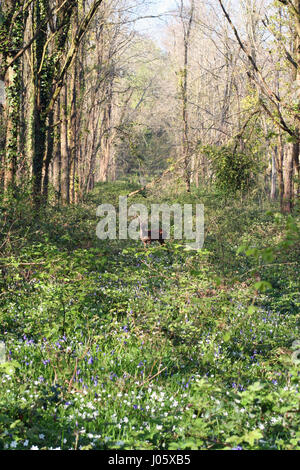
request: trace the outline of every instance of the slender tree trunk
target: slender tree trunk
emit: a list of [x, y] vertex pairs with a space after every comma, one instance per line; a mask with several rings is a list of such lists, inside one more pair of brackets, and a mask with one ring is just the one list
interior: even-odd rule
[[3, 121], [5, 127], [2, 131], [2, 138], [3, 145], [1, 158], [2, 162], [3, 189], [6, 190], [10, 187], [15, 190], [18, 159], [20, 129], [20, 110], [22, 78], [20, 59], [12, 66], [6, 67], [11, 61], [17, 50], [22, 47], [24, 35], [24, 19], [21, 11], [17, 18], [14, 18], [15, 9], [19, 7], [18, 2], [11, 0], [7, 0], [1, 3], [1, 31], [0, 54], [0, 78], [4, 87], [3, 93], [6, 95], [6, 100], [2, 103]]
[[53, 160], [51, 161], [52, 173], [51, 181], [56, 193], [58, 201], [59, 203], [61, 199], [61, 162], [60, 139], [60, 133], [61, 129], [60, 122], [60, 97], [58, 97], [54, 110], [55, 121], [54, 136]]
[[295, 178], [296, 182], [295, 185], [295, 189], [294, 194], [296, 199], [299, 199], [300, 197], [300, 175], [299, 156], [299, 150], [300, 146], [298, 142], [294, 147], [294, 160]]
[[284, 189], [281, 209], [283, 213], [291, 213], [293, 205], [293, 163], [294, 157], [293, 153], [294, 149], [294, 145], [290, 143], [287, 147], [287, 150], [285, 154], [283, 170], [283, 175]]
[[76, 116], [77, 82], [77, 61], [75, 61], [72, 68], [72, 73], [70, 87], [70, 107], [69, 105], [70, 112], [70, 116], [68, 120], [68, 124], [69, 130], [68, 134], [69, 136], [69, 144], [70, 166], [70, 202], [75, 204], [75, 195], [76, 187], [75, 189], [76, 175], [76, 146], [77, 138], [76, 121]]
[[[13, 187], [15, 183], [16, 165], [16, 155], [17, 149], [14, 130], [15, 110], [11, 103], [11, 101], [8, 97], [6, 101], [5, 113], [6, 127], [5, 148], [4, 171], [4, 190], [6, 190], [10, 187]], [[5, 77], [5, 88], [8, 92], [10, 89], [12, 93], [13, 91], [15, 74], [12, 68], [9, 68]]]
[[276, 161], [277, 147], [275, 147], [275, 149], [273, 153], [272, 153], [271, 172], [271, 190], [270, 197], [272, 201], [275, 201], [276, 199], [276, 183], [277, 179], [276, 168]]
[[99, 173], [99, 177], [100, 181], [108, 182], [109, 167], [111, 160], [111, 144], [112, 132], [111, 128], [112, 120], [112, 108], [113, 90], [113, 86], [114, 74], [112, 71], [109, 83], [107, 84], [106, 101], [103, 118], [103, 122], [102, 126], [103, 128], [102, 133], [103, 133], [101, 141], [101, 156]]
[[55, 111], [51, 110], [48, 117], [48, 121], [47, 142], [47, 149], [45, 161], [44, 175], [43, 184], [43, 195], [44, 202], [45, 204], [48, 200], [49, 178], [49, 169], [51, 161], [53, 157], [54, 143], [54, 131], [53, 127], [54, 121], [54, 112]]
[[280, 208], [284, 207], [283, 206], [284, 185], [283, 172], [283, 165], [285, 148], [284, 148], [281, 135], [279, 135], [278, 138], [278, 144], [277, 151], [275, 155], [276, 159], [276, 168], [278, 179], [279, 198], [280, 202]]
[[[299, 119], [295, 119], [295, 124], [298, 131], [298, 142], [294, 144], [293, 155], [296, 184], [295, 185], [295, 197], [299, 199], [300, 193], [300, 170], [299, 166], [300, 134], [300, 123]], [[296, 20], [298, 28], [296, 28], [295, 43], [295, 54], [296, 58], [297, 68], [295, 75], [295, 83], [297, 84], [296, 97], [296, 102], [298, 105], [298, 110], [300, 105], [300, 40], [299, 33], [296, 31], [300, 29], [300, 17], [297, 15]], [[296, 5], [298, 13], [300, 13], [300, 0], [296, 0]]]
[[192, 28], [194, 13], [194, 0], [191, 1], [188, 22], [186, 23], [183, 0], [181, 0], [180, 14], [183, 30], [184, 56], [184, 61], [180, 79], [180, 86], [182, 105], [182, 121], [183, 125], [182, 136], [182, 149], [184, 160], [185, 182], [187, 192], [190, 192], [191, 180], [191, 168], [190, 155], [189, 132], [188, 105], [188, 58], [190, 43], [191, 28]]
[[[44, 68], [42, 63], [44, 59], [43, 54], [44, 48], [47, 38], [47, 33], [45, 29], [40, 29], [37, 35], [34, 48], [34, 87], [33, 92], [34, 96], [33, 123], [33, 135], [34, 139], [33, 148], [33, 160], [32, 164], [33, 180], [33, 201], [38, 208], [41, 202], [42, 178], [44, 160], [46, 148], [46, 138], [47, 134], [46, 129], [46, 121], [45, 108], [47, 104], [47, 96], [48, 90], [46, 90], [45, 83], [43, 83], [43, 75]], [[34, 12], [33, 29], [34, 31], [38, 30], [45, 14], [45, 1], [41, 0], [37, 0], [34, 5]]]
[[63, 203], [70, 203], [70, 159], [68, 143], [68, 131], [67, 118], [68, 120], [67, 111], [67, 88], [65, 84], [61, 92], [61, 137], [60, 141], [61, 157], [61, 176], [62, 180], [61, 185], [61, 198]]

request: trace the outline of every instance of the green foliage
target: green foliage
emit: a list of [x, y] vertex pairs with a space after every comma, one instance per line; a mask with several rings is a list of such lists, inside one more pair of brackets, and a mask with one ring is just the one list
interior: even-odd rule
[[2, 373], [4, 373], [9, 376], [14, 374], [16, 370], [16, 369], [21, 367], [21, 365], [16, 361], [10, 360], [12, 361], [1, 363], [0, 364], [0, 375], [2, 371]]
[[[298, 347], [299, 301], [297, 296], [299, 273], [296, 237], [298, 220], [260, 210], [252, 200], [226, 202], [218, 195], [204, 192], [176, 193], [176, 203], [205, 202], [207, 234], [204, 249], [198, 252], [184, 251], [182, 243], [168, 241], [164, 248], [155, 243], [146, 251], [139, 241], [100, 241], [95, 236], [95, 209], [102, 201], [117, 204], [119, 195], [133, 191], [137, 186], [120, 182], [112, 184], [100, 184], [81, 207], [45, 208], [37, 219], [24, 199], [15, 204], [1, 201], [0, 240], [1, 251], [0, 340], [5, 340], [8, 362], [0, 369], [0, 449], [159, 449], [163, 450], [192, 449], [300, 449]], [[170, 188], [161, 188], [160, 196], [166, 202], [174, 202], [175, 197]], [[155, 203], [155, 197], [148, 193], [147, 198], [136, 196], [132, 202]]]
[[141, 125], [136, 122], [130, 122], [119, 127], [118, 132], [119, 137], [118, 156], [118, 167], [120, 172], [126, 175], [131, 174], [156, 174], [165, 169], [167, 162], [166, 157], [168, 154], [170, 144], [168, 136], [166, 132], [162, 127], [158, 129], [150, 126]]
[[254, 184], [256, 175], [258, 168], [257, 164], [252, 154], [236, 150], [229, 146], [224, 146], [220, 147], [214, 146], [204, 146], [200, 149], [212, 163], [214, 171], [216, 184], [218, 188], [227, 193], [235, 193], [238, 191], [244, 191], [250, 188]]

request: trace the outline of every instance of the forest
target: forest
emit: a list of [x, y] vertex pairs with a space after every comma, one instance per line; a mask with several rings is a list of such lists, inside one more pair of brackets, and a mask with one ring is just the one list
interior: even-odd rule
[[0, 0], [0, 450], [132, 450], [175, 452], [214, 450], [300, 450], [300, 310], [300, 184], [299, 161], [300, 139], [300, 0]]

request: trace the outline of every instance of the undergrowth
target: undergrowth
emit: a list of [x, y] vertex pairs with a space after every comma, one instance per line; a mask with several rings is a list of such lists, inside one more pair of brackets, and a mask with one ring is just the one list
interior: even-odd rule
[[6, 362], [0, 364], [0, 449], [299, 449], [299, 365], [297, 353], [299, 333], [299, 218], [279, 215], [276, 207], [250, 198], [225, 200], [220, 194], [193, 189], [189, 196], [177, 189], [150, 193], [132, 197], [132, 202], [203, 203], [205, 207], [205, 242], [202, 251], [185, 251], [182, 243], [170, 240], [162, 247], [155, 243], [146, 251], [140, 242], [131, 240], [99, 240], [95, 233], [97, 223], [96, 208], [102, 202], [118, 205], [118, 197], [137, 189], [128, 183], [100, 184], [80, 207], [46, 207], [37, 217], [25, 201], [1, 202], [0, 279], [0, 338], [6, 346]]

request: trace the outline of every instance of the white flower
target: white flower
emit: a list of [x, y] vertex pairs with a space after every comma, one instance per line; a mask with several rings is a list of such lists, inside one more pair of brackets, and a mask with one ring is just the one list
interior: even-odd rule
[[23, 444], [24, 447], [27, 447], [29, 443], [28, 439], [26, 439]]
[[16, 448], [17, 444], [17, 442], [16, 441], [12, 441], [10, 445], [11, 448]]
[[35, 445], [31, 446], [30, 450], [39, 450], [38, 446], [33, 446]]
[[39, 438], [43, 440], [45, 437], [45, 435], [43, 434], [39, 434]]
[[279, 417], [275, 418], [277, 417], [272, 417], [270, 421], [271, 421], [272, 424], [275, 424], [281, 421], [281, 419]]

